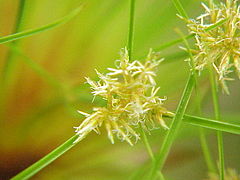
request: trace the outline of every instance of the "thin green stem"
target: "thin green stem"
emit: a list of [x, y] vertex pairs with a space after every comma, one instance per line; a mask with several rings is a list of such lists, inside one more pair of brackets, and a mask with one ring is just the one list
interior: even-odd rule
[[[150, 157], [152, 161], [153, 164], [155, 161], [154, 153], [153, 152], [147, 137], [145, 132], [143, 128], [143, 126], [141, 126], [140, 131], [141, 131], [141, 135], [145, 146]], [[163, 175], [160, 171], [158, 171], [158, 175], [160, 179], [161, 180], [165, 180], [164, 176]]]
[[[187, 51], [189, 55], [190, 61], [191, 71], [193, 72], [195, 80], [195, 89], [197, 101], [197, 107], [198, 115], [202, 116], [201, 105], [200, 90], [198, 82], [196, 69], [194, 61], [194, 58], [191, 52], [190, 46], [188, 42], [183, 34], [180, 30], [177, 30], [177, 31], [183, 39], [184, 44], [185, 43]], [[199, 129], [200, 135], [200, 141], [204, 157], [207, 165], [210, 172], [216, 172], [215, 170], [214, 163], [211, 157], [212, 157], [208, 146], [205, 134], [203, 129], [201, 128]]]
[[79, 7], [75, 9], [67, 15], [51, 23], [40, 27], [35, 29], [31, 29], [24, 31], [23, 31], [9, 35], [1, 37], [0, 38], [0, 44], [7, 43], [7, 42], [16, 41], [16, 40], [31, 36], [38, 33], [42, 32], [47, 31], [54, 28], [67, 22], [77, 15], [80, 11], [82, 8], [82, 6], [79, 6]]
[[74, 143], [74, 142], [78, 137], [78, 135], [74, 135], [68, 140], [64, 143], [58, 147], [41, 159], [26, 169], [15, 176], [16, 177], [11, 178], [11, 180], [25, 180], [30, 178], [42, 169], [48, 165], [70, 149], [78, 143]]
[[[135, 11], [135, 6], [136, 0], [130, 0], [130, 8], [129, 25], [128, 42], [127, 48], [128, 46], [129, 59], [132, 60], [133, 45], [134, 35], [134, 27]], [[141, 128], [141, 132], [145, 146], [149, 155], [153, 162], [155, 161], [155, 159], [150, 145], [146, 135], [142, 127]], [[164, 176], [160, 172], [158, 173], [161, 180], [164, 180]]]
[[208, 145], [207, 140], [204, 129], [203, 128], [199, 128], [199, 135], [200, 133], [199, 137], [202, 150], [206, 164], [209, 171], [210, 172], [214, 173], [215, 172], [216, 172], [215, 166], [213, 162], [212, 156], [210, 152], [209, 146]]
[[[187, 83], [184, 90], [183, 94], [179, 103], [176, 111], [176, 115], [174, 117], [170, 126], [170, 129], [164, 139], [162, 146], [153, 166], [150, 173], [150, 179], [154, 180], [156, 176], [156, 172], [160, 169], [160, 172], [166, 160], [169, 153], [174, 140], [179, 129], [188, 104], [190, 98], [192, 93], [192, 91], [195, 85], [195, 73], [190, 72], [190, 75]], [[176, 8], [180, 15], [186, 18], [188, 17], [187, 14], [179, 0], [173, 0], [173, 2]], [[183, 37], [182, 40], [186, 40]]]
[[[208, 145], [206, 136], [205, 131], [203, 128], [199, 128], [199, 138], [203, 154], [207, 167], [209, 172], [216, 173], [216, 169], [214, 163], [210, 150], [209, 145]], [[202, 112], [201, 108], [202, 98], [200, 96], [200, 91], [198, 82], [196, 80], [196, 89], [195, 87], [197, 102], [197, 107], [198, 115], [201, 116], [202, 116]]]
[[186, 123], [199, 127], [207, 128], [207, 129], [219, 131], [224, 132], [240, 135], [240, 126], [239, 124], [235, 124], [223, 122], [206, 118], [199, 117], [188, 115], [184, 115], [184, 117], [183, 121]]
[[[216, 169], [214, 163], [210, 150], [207, 140], [206, 136], [205, 131], [203, 128], [199, 128], [199, 138], [203, 154], [207, 167], [209, 172], [214, 173], [216, 173]], [[198, 115], [201, 116], [202, 116], [202, 112], [201, 108], [202, 98], [200, 96], [200, 91], [198, 82], [196, 80], [196, 89], [195, 87], [197, 102], [197, 107]]]
[[140, 128], [142, 138], [145, 146], [149, 155], [153, 162], [154, 160], [155, 162], [155, 158], [152, 150], [147, 137], [143, 129], [143, 127]]
[[199, 135], [200, 142], [204, 157], [206, 163], [208, 168], [209, 172], [214, 172], [212, 173], [216, 172], [216, 171], [213, 161], [210, 151], [207, 141], [207, 139], [203, 128], [199, 128], [199, 132], [200, 136]]
[[[207, 167], [209, 172], [216, 173], [216, 169], [214, 163], [210, 150], [209, 145], [208, 145], [206, 136], [205, 131], [203, 128], [199, 128], [199, 137], [202, 150]], [[202, 112], [201, 108], [202, 98], [200, 96], [199, 85], [197, 81], [196, 84], [196, 92], [198, 115], [201, 116], [202, 116]]]
[[163, 166], [170, 151], [172, 145], [177, 133], [180, 128], [181, 123], [187, 107], [189, 100], [191, 96], [192, 91], [195, 85], [194, 75], [192, 74], [190, 74], [188, 81], [185, 88], [181, 99], [179, 104], [177, 108], [176, 114], [173, 119], [168, 132], [167, 133], [166, 137], [165, 137], [161, 148], [159, 152], [154, 165], [152, 168], [151, 172], [150, 179], [155, 179], [157, 171], [162, 169]]
[[[24, 14], [25, 0], [20, 0], [19, 3], [18, 12], [16, 17], [15, 28], [14, 27], [13, 33], [15, 33], [19, 32], [22, 28]], [[5, 61], [5, 65], [4, 65], [2, 77], [3, 79], [3, 83], [5, 83], [6, 82], [10, 71], [12, 66], [14, 63], [14, 53], [12, 51], [8, 51], [7, 57]], [[14, 41], [10, 43], [12, 44], [10, 45], [18, 46], [16, 45], [20, 42], [18, 41]]]
[[[213, 70], [213, 69], [209, 64], [209, 71], [211, 87], [212, 93], [213, 103], [215, 118], [216, 120], [220, 120], [220, 111], [219, 102], [218, 93], [218, 89], [215, 77]], [[224, 180], [225, 173], [224, 170], [225, 163], [224, 160], [224, 152], [223, 141], [222, 132], [220, 131], [218, 131], [217, 134], [218, 147], [219, 159], [219, 172], [220, 180]]]
[[130, 0], [130, 12], [129, 25], [128, 40], [128, 45], [127, 45], [129, 54], [129, 58], [131, 61], [132, 57], [133, 46], [134, 32], [134, 22], [135, 16], [134, 18], [135, 14], [135, 4], [136, 0]]
[[[7, 94], [7, 88], [6, 88], [9, 78], [10, 75], [15, 63], [14, 61], [15, 59], [14, 53], [12, 51], [8, 51], [7, 54], [3, 68], [2, 75], [0, 81], [0, 92], [1, 90], [0, 97], [0, 119], [4, 119], [5, 113], [5, 105]], [[16, 33], [20, 31], [22, 27], [22, 23], [24, 15], [25, 0], [20, 0], [19, 2], [17, 16], [16, 14], [16, 19], [15, 26], [12, 33]], [[17, 45], [19, 42], [20, 41], [15, 41], [10, 44], [17, 46]], [[0, 123], [3, 123], [2, 120]]]
[[[12, 180], [24, 180], [30, 178], [42, 169], [55, 160], [74, 146], [77, 145], [73, 143], [78, 137], [78, 135], [74, 135], [68, 140], [64, 143], [51, 152], [41, 159], [26, 169], [15, 176]], [[198, 127], [202, 127], [207, 128], [213, 130], [217, 130], [221, 131], [240, 135], [240, 125], [232, 124], [224, 122], [217, 121], [205, 118], [187, 115], [185, 115], [181, 117], [183, 117], [183, 121], [186, 123], [197, 126]], [[188, 84], [190, 84], [186, 90], [188, 93], [188, 95], [191, 90], [191, 85], [193, 90], [193, 83], [192, 85], [193, 80], [190, 79], [191, 80]], [[176, 131], [175, 132], [171, 132], [172, 126], [177, 130], [176, 125], [173, 125], [172, 125], [170, 130], [168, 134], [172, 133], [176, 133]], [[183, 106], [186, 102], [186, 96], [184, 98], [185, 100], [181, 102]], [[173, 117], [169, 117], [176, 119], [177, 115], [177, 114]], [[171, 142], [170, 141], [166, 142], [171, 146]], [[182, 106], [181, 106], [181, 110], [182, 108], [186, 109]], [[174, 120], [173, 122], [175, 124], [176, 124]], [[157, 159], [158, 161], [159, 163], [159, 159]], [[162, 155], [161, 158], [163, 158]], [[168, 137], [170, 136], [169, 134]], [[171, 137], [170, 140], [172, 139]]]

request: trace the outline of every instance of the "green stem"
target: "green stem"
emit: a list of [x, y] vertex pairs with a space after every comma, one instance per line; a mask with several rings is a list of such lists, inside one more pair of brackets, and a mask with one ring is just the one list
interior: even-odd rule
[[[204, 129], [203, 128], [199, 128], [199, 137], [202, 150], [207, 167], [209, 172], [216, 173], [216, 171], [214, 163], [207, 140]], [[198, 111], [198, 115], [201, 116], [202, 114], [201, 108], [202, 98], [200, 98], [200, 94], [198, 81], [197, 83], [196, 81], [196, 86], [195, 91], [196, 89], [197, 102], [198, 100], [197, 104], [198, 108], [197, 107]]]
[[206, 164], [208, 168], [209, 172], [214, 172], [212, 173], [216, 172], [216, 171], [213, 161], [210, 151], [207, 141], [207, 140], [204, 129], [202, 128], [199, 129], [199, 135], [200, 133], [199, 137], [202, 150]]
[[[145, 146], [150, 157], [152, 161], [153, 164], [155, 162], [155, 158], [151, 147], [149, 143], [148, 139], [144, 130], [143, 131], [143, 127], [141, 125], [140, 132], [141, 130], [141, 135]], [[160, 179], [161, 180], [165, 180], [164, 176], [163, 175], [160, 171], [158, 171], [158, 175]]]
[[49, 24], [42, 26], [38, 28], [32, 29], [27, 30], [12, 34], [6, 36], [0, 37], [0, 44], [6, 43], [9, 42], [16, 41], [16, 40], [31, 36], [35, 34], [37, 34], [41, 32], [47, 31], [63, 24], [69, 21], [73, 18], [79, 13], [82, 8], [82, 5], [75, 9], [67, 15]]
[[207, 128], [207, 129], [220, 131], [235, 134], [240, 135], [240, 126], [239, 124], [235, 124], [223, 122], [206, 118], [199, 117], [187, 115], [184, 115], [184, 117], [183, 121], [186, 123], [199, 127]]
[[135, 8], [135, 1], [137, 0], [130, 0], [130, 13], [129, 26], [128, 41], [128, 45], [127, 45], [129, 54], [129, 58], [131, 61], [132, 57], [133, 44], [134, 32], [134, 24]]
[[[55, 160], [60, 156], [77, 144], [72, 143], [78, 138], [78, 135], [74, 135], [68, 140], [64, 143], [51, 152], [41, 159], [11, 179], [14, 180], [24, 180], [30, 178], [42, 169]], [[228, 123], [212, 120], [210, 119], [193, 116], [188, 115], [184, 115], [183, 120], [186, 123], [197, 126], [198, 127], [202, 127], [207, 128], [213, 130], [217, 130], [221, 131], [240, 135], [240, 125], [236, 125]], [[173, 117], [176, 119], [177, 115]], [[190, 84], [192, 84], [192, 81], [190, 81]], [[160, 161], [157, 158], [158, 162]], [[163, 164], [162, 162], [160, 165]]]
[[153, 162], [154, 160], [155, 162], [155, 158], [152, 150], [147, 137], [142, 127], [140, 129], [142, 138], [145, 146], [149, 155]]
[[[198, 82], [196, 69], [194, 61], [194, 58], [191, 52], [191, 49], [189, 44], [187, 40], [181, 31], [177, 29], [177, 31], [180, 35], [182, 38], [184, 43], [185, 43], [187, 50], [188, 54], [189, 54], [191, 70], [193, 72], [195, 80], [195, 88], [197, 103], [197, 107], [198, 115], [202, 115], [201, 106], [200, 90]], [[215, 170], [214, 163], [211, 157], [211, 155], [207, 142], [205, 134], [203, 129], [200, 128], [200, 141], [204, 157], [207, 165], [210, 172], [216, 172]], [[181, 5], [180, 2], [179, 4]]]
[[48, 165], [70, 149], [78, 143], [73, 143], [78, 137], [78, 135], [75, 135], [71, 137], [71, 138], [61, 145], [44, 157], [26, 169], [15, 176], [16, 177], [11, 178], [11, 180], [25, 180], [30, 178], [42, 169]]
[[[199, 128], [199, 137], [202, 150], [207, 167], [209, 172], [216, 173], [216, 171], [212, 157], [209, 146], [208, 145], [207, 140], [204, 129], [203, 128]], [[197, 107], [198, 115], [201, 116], [202, 114], [201, 106], [202, 100], [202, 98], [200, 96], [200, 91], [198, 81], [196, 81], [196, 89], [195, 87], [197, 102]]]
[[[210, 82], [211, 84], [212, 94], [214, 110], [215, 118], [216, 120], [220, 120], [220, 109], [219, 105], [218, 90], [216, 80], [214, 75], [213, 68], [209, 65]], [[218, 144], [219, 162], [219, 174], [220, 180], [224, 180], [224, 173], [225, 175], [224, 168], [225, 164], [224, 159], [224, 153], [223, 140], [222, 133], [221, 131], [217, 131], [217, 140]]]
[[[3, 70], [2, 79], [3, 77], [3, 83], [5, 83], [7, 81], [10, 71], [11, 70], [14, 63], [14, 53], [12, 51], [8, 51], [7, 57], [5, 61], [5, 64]], [[16, 33], [20, 31], [22, 27], [22, 25], [24, 14], [25, 0], [20, 0], [19, 4], [18, 11], [16, 18], [15, 27], [12, 33]], [[10, 45], [18, 46], [16, 45], [20, 42], [18, 41], [14, 41], [10, 43], [12, 44]]]
[[172, 145], [177, 133], [180, 128], [181, 123], [187, 107], [189, 100], [191, 96], [192, 91], [195, 85], [195, 81], [194, 76], [192, 73], [189, 77], [188, 81], [185, 88], [181, 99], [179, 104], [177, 108], [176, 115], [175, 115], [171, 124], [170, 129], [165, 137], [161, 148], [159, 152], [154, 165], [151, 171], [150, 179], [155, 179], [157, 171], [162, 169], [163, 166], [170, 151]]
[[[10, 50], [9, 50], [6, 57], [4, 66], [3, 67], [2, 75], [0, 81], [0, 92], [1, 90], [0, 97], [0, 117], [2, 125], [4, 125], [4, 123], [2, 120], [5, 119], [5, 106], [7, 94], [7, 85], [12, 68], [13, 69], [15, 57], [13, 52]], [[21, 28], [23, 19], [25, 3], [25, 0], [20, 0], [19, 2], [17, 15], [16, 18], [15, 26], [12, 33], [17, 33]], [[19, 42], [20, 41], [15, 41], [10, 44], [17, 46], [17, 45]]]
[[[202, 150], [207, 167], [209, 171], [209, 172], [216, 173], [216, 170], [214, 165], [214, 161], [213, 161], [209, 146], [208, 145], [207, 140], [204, 129], [203, 128], [199, 128], [199, 137]], [[197, 107], [198, 115], [201, 116], [202, 114], [201, 106], [202, 100], [202, 98], [200, 96], [200, 91], [198, 82], [196, 80], [196, 89], [195, 87], [197, 102]]]

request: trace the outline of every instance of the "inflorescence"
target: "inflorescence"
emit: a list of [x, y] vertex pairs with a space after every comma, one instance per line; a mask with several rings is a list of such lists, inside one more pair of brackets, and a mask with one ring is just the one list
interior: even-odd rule
[[93, 96], [99, 96], [106, 101], [106, 107], [101, 107], [93, 108], [93, 113], [89, 114], [81, 111], [78, 111], [86, 117], [79, 127], [75, 127], [78, 138], [75, 142], [82, 140], [87, 134], [93, 130], [97, 133], [100, 133], [99, 129], [103, 124], [107, 131], [110, 141], [114, 144], [114, 136], [115, 134], [119, 140], [126, 141], [131, 145], [133, 145], [131, 138], [134, 137], [136, 143], [140, 136], [135, 129], [141, 126], [141, 128], [148, 132], [152, 129], [158, 127], [158, 124], [167, 130], [167, 127], [163, 119], [163, 115], [173, 115], [162, 106], [164, 99], [160, 98], [156, 95], [159, 89], [156, 85], [154, 78], [156, 75], [156, 68], [162, 60], [159, 57], [159, 53], [154, 53], [151, 49], [144, 64], [138, 61], [129, 62], [129, 58], [127, 49], [122, 49], [120, 54], [121, 56], [120, 60], [116, 60], [116, 69], [108, 68], [109, 72], [105, 75], [98, 72], [96, 73], [100, 79], [97, 83], [86, 77], [87, 82], [91, 87]]
[[238, 0], [226, 0], [226, 3], [221, 3], [217, 5], [210, 2], [209, 7], [204, 4], [202, 4], [206, 12], [195, 19], [185, 19], [188, 27], [191, 33], [195, 35], [197, 49], [193, 50], [194, 55], [194, 61], [196, 70], [200, 72], [208, 65], [212, 65], [216, 71], [218, 75], [218, 79], [225, 92], [229, 93], [226, 83], [227, 80], [233, 80], [227, 75], [235, 69], [238, 76], [240, 79], [240, 8]]

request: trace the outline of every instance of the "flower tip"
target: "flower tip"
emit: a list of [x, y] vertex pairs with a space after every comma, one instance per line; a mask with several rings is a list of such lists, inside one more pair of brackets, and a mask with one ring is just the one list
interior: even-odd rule
[[78, 113], [86, 117], [89, 117], [91, 115], [89, 114], [79, 110], [77, 110]]

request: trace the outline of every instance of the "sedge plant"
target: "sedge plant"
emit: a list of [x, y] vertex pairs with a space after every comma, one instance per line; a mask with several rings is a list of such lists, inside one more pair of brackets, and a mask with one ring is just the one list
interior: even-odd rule
[[[87, 81], [91, 86], [93, 95], [102, 97], [106, 102], [104, 107], [94, 107], [92, 113], [78, 112], [86, 117], [80, 125], [76, 129], [76, 134], [64, 143], [51, 152], [28, 168], [17, 175], [12, 179], [28, 179], [73, 147], [93, 130], [99, 134], [103, 125], [107, 131], [108, 137], [113, 144], [116, 137], [122, 141], [127, 141], [130, 145], [134, 145], [136, 141], [142, 138], [146, 146], [153, 163], [153, 175], [159, 171], [163, 165], [182, 122], [196, 126], [235, 134], [240, 134], [240, 126], [236, 124], [227, 123], [200, 117], [186, 115], [185, 111], [192, 92], [196, 84], [194, 71], [190, 71], [189, 79], [187, 83], [183, 94], [176, 112], [172, 113], [163, 106], [164, 98], [157, 97], [158, 88], [154, 79], [156, 75], [156, 68], [162, 60], [156, 52], [150, 50], [145, 62], [133, 61], [134, 19], [135, 0], [130, 0], [130, 12], [129, 31], [128, 44], [127, 48], [123, 48], [120, 53], [120, 60], [116, 60], [116, 69], [108, 68], [109, 72], [107, 74], [97, 73], [100, 80], [96, 82], [88, 78]], [[153, 153], [145, 134], [147, 132], [158, 127], [162, 127], [168, 131], [161, 150], [160, 154], [156, 156]], [[0, 38], [0, 42], [14, 41], [17, 38], [23, 38], [45, 29], [47, 30], [65, 21], [65, 20], [58, 22], [52, 26], [47, 26], [42, 29], [23, 32]], [[214, 24], [209, 25], [205, 30], [206, 32], [226, 23], [227, 19], [222, 18]], [[192, 34], [188, 36], [161, 46], [160, 50], [169, 47], [194, 36]], [[174, 1], [180, 13], [184, 17], [188, 17], [178, 1]], [[164, 119], [166, 117], [173, 118], [169, 131]], [[28, 66], [38, 70], [38, 64]], [[164, 179], [161, 173], [159, 178]], [[137, 128], [140, 128], [141, 133], [138, 132]], [[16, 53], [20, 51], [15, 48]], [[52, 77], [48, 73], [47, 77]], [[189, 51], [189, 55], [193, 53]], [[228, 173], [235, 176], [233, 173]]]

